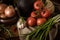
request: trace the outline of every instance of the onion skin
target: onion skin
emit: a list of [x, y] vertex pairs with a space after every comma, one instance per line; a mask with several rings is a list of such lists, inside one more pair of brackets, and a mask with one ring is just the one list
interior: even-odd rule
[[31, 11], [31, 17], [35, 17], [35, 19], [38, 15], [33, 11], [32, 13]]
[[1, 3], [0, 6], [0, 14], [4, 13], [4, 11], [7, 6], [6, 4]]
[[38, 18], [37, 21], [37, 25], [40, 25], [46, 22], [46, 18]]
[[29, 17], [27, 20], [27, 21], [28, 26], [32, 26], [31, 27], [36, 25], [36, 19], [32, 17]]
[[8, 6], [5, 10], [5, 15], [8, 17], [13, 17], [15, 14], [15, 10], [13, 6]]
[[6, 17], [4, 13], [4, 11], [7, 6], [6, 4], [1, 3], [0, 6], [0, 18], [4, 18], [5, 20]]
[[7, 18], [5, 14], [1, 14], [0, 17], [0, 18], [5, 19]]
[[38, 10], [43, 7], [43, 3], [40, 1], [36, 1], [34, 4], [34, 9], [37, 10]]

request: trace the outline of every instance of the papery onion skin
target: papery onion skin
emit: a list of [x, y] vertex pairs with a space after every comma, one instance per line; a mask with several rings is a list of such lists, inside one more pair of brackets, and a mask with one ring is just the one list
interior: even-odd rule
[[5, 15], [8, 17], [13, 17], [15, 14], [15, 10], [13, 6], [8, 6], [5, 10]]
[[4, 11], [7, 6], [6, 4], [0, 3], [0, 14], [4, 13]]
[[46, 22], [46, 18], [38, 18], [37, 21], [37, 25], [40, 25]]
[[32, 26], [31, 27], [36, 25], [36, 19], [32, 17], [29, 17], [27, 20], [27, 21], [28, 26]]
[[4, 19], [7, 18], [5, 14], [1, 14], [0, 17], [0, 18]]

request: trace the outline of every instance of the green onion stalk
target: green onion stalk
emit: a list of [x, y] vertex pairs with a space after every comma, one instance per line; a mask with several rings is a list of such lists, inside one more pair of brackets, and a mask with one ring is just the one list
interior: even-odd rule
[[54, 24], [60, 21], [60, 14], [57, 15], [52, 18], [48, 19], [49, 20], [45, 23], [39, 26], [37, 26], [39, 27], [35, 29], [37, 30], [32, 31], [28, 36], [27, 34], [26, 40], [46, 40], [49, 33], [49, 32]]

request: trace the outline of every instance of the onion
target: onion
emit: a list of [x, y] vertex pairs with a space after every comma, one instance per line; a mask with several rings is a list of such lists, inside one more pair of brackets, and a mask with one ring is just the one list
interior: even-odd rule
[[6, 4], [2, 4], [1, 2], [0, 7], [0, 14], [3, 13], [4, 13], [4, 11], [7, 6]]
[[31, 26], [32, 27], [36, 25], [36, 19], [32, 17], [28, 17], [27, 22], [28, 26]]
[[1, 18], [6, 19], [4, 18], [8, 18], [4, 15], [6, 14], [1, 14], [0, 17]]
[[13, 17], [15, 14], [15, 8], [14, 10], [13, 6], [8, 6], [5, 10], [5, 15], [8, 17]]

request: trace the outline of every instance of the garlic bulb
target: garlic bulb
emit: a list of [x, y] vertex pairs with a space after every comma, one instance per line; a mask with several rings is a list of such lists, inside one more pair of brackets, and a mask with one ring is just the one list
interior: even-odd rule
[[26, 22], [24, 21], [23, 23], [23, 19], [22, 21], [21, 17], [17, 23], [17, 27], [21, 29], [22, 29], [26, 26]]

